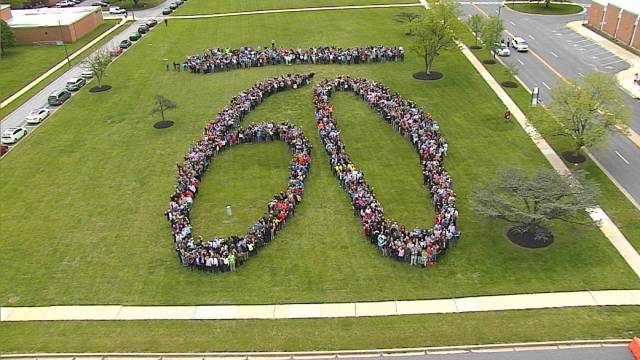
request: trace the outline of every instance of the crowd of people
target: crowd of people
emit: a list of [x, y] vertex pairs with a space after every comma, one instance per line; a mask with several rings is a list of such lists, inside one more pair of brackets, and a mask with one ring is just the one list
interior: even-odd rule
[[[278, 124], [266, 122], [254, 124], [244, 128], [237, 128], [240, 122], [250, 111], [267, 97], [277, 92], [302, 86], [309, 84], [314, 74], [290, 74], [257, 83], [251, 88], [240, 93], [206, 125], [200, 139], [191, 146], [182, 163], [177, 165], [177, 183], [171, 196], [168, 210], [165, 215], [171, 227], [175, 249], [183, 266], [213, 272], [222, 272], [233, 271], [265, 244], [269, 243], [286, 222], [294, 213], [295, 207], [301, 200], [304, 190], [304, 185], [311, 163], [311, 146], [301, 130], [287, 123]], [[194, 235], [190, 218], [193, 201], [197, 194], [199, 184], [211, 161], [221, 151], [237, 144], [262, 142], [275, 140], [284, 141], [293, 155], [289, 168], [289, 175], [286, 190], [274, 195], [268, 204], [265, 214], [243, 235], [209, 239]]]
[[[456, 227], [458, 212], [455, 205], [455, 197], [450, 176], [442, 166], [447, 150], [447, 143], [440, 134], [438, 125], [429, 113], [425, 113], [412, 102], [404, 99], [384, 86], [371, 80], [354, 79], [344, 75], [332, 80], [323, 80], [313, 88], [313, 98], [315, 109], [316, 126], [328, 156], [332, 170], [351, 199], [354, 212], [362, 221], [364, 233], [377, 248], [380, 255], [392, 257], [416, 266], [428, 266], [435, 263], [449, 248], [455, 246], [460, 235]], [[345, 145], [340, 138], [340, 133], [329, 99], [333, 92], [338, 90], [352, 91], [358, 95], [400, 134], [410, 140], [419, 156], [425, 184], [430, 191], [432, 203], [436, 212], [433, 229], [408, 229], [403, 225], [384, 217], [384, 210], [365, 180], [363, 173], [356, 168], [347, 154]]]
[[194, 73], [212, 73], [252, 67], [260, 67], [269, 65], [316, 64], [355, 64], [404, 60], [404, 50], [401, 46], [397, 47], [372, 46], [363, 48], [350, 48], [324, 47], [304, 49], [270, 48], [257, 48], [243, 47], [236, 49], [224, 48], [214, 48], [206, 50], [201, 54], [187, 57], [183, 63], [183, 67]]

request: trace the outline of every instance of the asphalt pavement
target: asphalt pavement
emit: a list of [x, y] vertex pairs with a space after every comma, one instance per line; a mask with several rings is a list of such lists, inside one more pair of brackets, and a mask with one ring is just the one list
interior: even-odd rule
[[[578, 79], [591, 72], [597, 71], [614, 74], [628, 68], [627, 63], [599, 45], [566, 27], [567, 23], [584, 19], [585, 14], [561, 16], [547, 16], [523, 14], [504, 7], [499, 10], [506, 30], [515, 36], [521, 36], [527, 40], [532, 51], [525, 53], [512, 52], [511, 56], [501, 58], [505, 63], [517, 68], [519, 78], [531, 89], [538, 86], [543, 104], [552, 102], [548, 91], [562, 81], [556, 73], [568, 79]], [[592, 148], [591, 152], [602, 167], [640, 204], [640, 148], [625, 136], [617, 133], [611, 133], [608, 138], [608, 145]], [[482, 1], [474, 1], [473, 3], [461, 2], [464, 15], [479, 14], [498, 15], [499, 6], [498, 2]], [[635, 132], [640, 132], [640, 101], [634, 99], [625, 92], [620, 90], [631, 112], [632, 118], [630, 126]]]
[[[479, 352], [481, 351], [444, 354], [421, 355], [415, 356], [393, 356], [392, 360], [633, 360], [633, 357], [627, 348], [622, 346], [614, 347], [580, 348], [539, 350], [530, 350], [514, 351], [511, 349], [504, 349], [507, 351], [494, 352]], [[355, 356], [348, 359], [353, 360], [381, 360], [389, 358], [387, 357], [359, 357]], [[327, 359], [327, 360], [334, 359], [336, 357]]]

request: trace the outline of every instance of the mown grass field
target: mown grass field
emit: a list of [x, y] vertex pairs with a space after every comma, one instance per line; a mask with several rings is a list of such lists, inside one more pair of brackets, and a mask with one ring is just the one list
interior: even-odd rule
[[366, 5], [376, 4], [419, 3], [419, 1], [407, 0], [231, 0], [199, 1], [187, 1], [173, 14], [178, 15], [207, 14], [246, 11], [283, 9], [292, 8], [324, 7], [331, 6]]
[[198, 321], [108, 321], [29, 323], [0, 323], [0, 349], [4, 353], [105, 352], [198, 352], [235, 351], [292, 351], [373, 349], [524, 342], [586, 339], [629, 338], [640, 333], [640, 307], [611, 307], [556, 309], [454, 314], [442, 315], [396, 316], [377, 318], [354, 318], [311, 320]]
[[[405, 62], [378, 65], [270, 67], [205, 76], [163, 70], [164, 59], [177, 60], [208, 47], [264, 44], [275, 38], [281, 46], [301, 47], [317, 45], [360, 46], [374, 43], [407, 45], [403, 32], [392, 19], [397, 9], [383, 9], [264, 15], [229, 19], [177, 20], [152, 32], [110, 68], [108, 83], [115, 87], [105, 94], [88, 94], [85, 89], [0, 162], [0, 173], [9, 174], [0, 185], [0, 198], [12, 207], [0, 214], [4, 236], [0, 241], [0, 263], [7, 264], [0, 275], [0, 305], [97, 304], [190, 304], [312, 302], [426, 298], [584, 289], [637, 288], [639, 281], [599, 231], [574, 225], [555, 224], [556, 242], [550, 248], [534, 251], [514, 247], [503, 235], [507, 224], [482, 219], [469, 210], [469, 191], [492, 178], [499, 166], [512, 165], [532, 169], [549, 165], [516, 123], [505, 125], [501, 119], [503, 107], [460, 52], [444, 53], [435, 66], [446, 78], [436, 82], [413, 81], [410, 74], [421, 69], [421, 62], [411, 53]], [[304, 202], [278, 238], [237, 272], [217, 277], [180, 268], [171, 245], [169, 228], [162, 215], [174, 182], [174, 168], [206, 122], [235, 94], [261, 79], [292, 71], [314, 71], [318, 80], [344, 73], [378, 80], [433, 112], [450, 144], [446, 165], [453, 178], [459, 201], [461, 244], [433, 269], [422, 270], [379, 257], [362, 235], [347, 198], [331, 174], [314, 127], [310, 87], [283, 93], [268, 99], [243, 122], [287, 120], [302, 127], [314, 146], [312, 171], [307, 181]], [[388, 215], [410, 225], [430, 226], [432, 213], [426, 191], [421, 184], [418, 160], [411, 147], [353, 95], [340, 93], [332, 99], [349, 153], [373, 185]], [[277, 143], [233, 148], [218, 159], [204, 178], [193, 214], [196, 233], [211, 236], [243, 231], [264, 211], [266, 199], [285, 185], [286, 149]], [[151, 127], [157, 119], [148, 115], [157, 92], [177, 102], [179, 108], [168, 114], [177, 124], [162, 132]], [[234, 222], [221, 228], [224, 204], [234, 205]], [[312, 23], [324, 29], [320, 32], [308, 27]]]
[[[0, 100], [4, 100], [49, 69], [66, 58], [65, 50], [63, 46], [46, 46], [18, 45], [8, 49], [0, 59]], [[118, 20], [106, 20], [105, 22], [76, 42], [65, 45], [70, 55], [118, 23]]]

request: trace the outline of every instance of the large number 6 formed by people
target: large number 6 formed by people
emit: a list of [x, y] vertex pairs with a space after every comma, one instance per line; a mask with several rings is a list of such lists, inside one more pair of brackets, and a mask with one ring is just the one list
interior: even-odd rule
[[[437, 123], [412, 102], [404, 99], [381, 84], [370, 80], [341, 76], [335, 79], [320, 81], [313, 89], [316, 127], [327, 154], [332, 171], [351, 200], [354, 213], [362, 221], [364, 233], [382, 256], [394, 257], [411, 265], [426, 267], [436, 262], [448, 249], [456, 244], [459, 234], [456, 225], [458, 214], [451, 180], [443, 165], [448, 145], [440, 133]], [[175, 247], [182, 265], [213, 272], [234, 271], [236, 267], [247, 261], [249, 256], [257, 254], [259, 248], [270, 242], [293, 214], [296, 206], [302, 199], [304, 184], [311, 162], [311, 147], [301, 130], [289, 124], [259, 123], [243, 128], [237, 128], [243, 117], [268, 96], [283, 90], [299, 88], [312, 82], [313, 74], [289, 74], [258, 83], [238, 95], [206, 125], [200, 140], [193, 144], [177, 169], [177, 183], [165, 214], [171, 225]], [[419, 156], [425, 185], [429, 190], [436, 213], [432, 229], [410, 229], [385, 217], [382, 205], [377, 201], [363, 174], [349, 158], [328, 98], [336, 91], [352, 91], [362, 99], [401, 135], [411, 142]], [[208, 240], [194, 236], [190, 220], [191, 207], [198, 190], [198, 184], [213, 158], [221, 151], [237, 144], [268, 141], [284, 140], [293, 156], [289, 166], [290, 173], [286, 190], [275, 195], [267, 205], [267, 211], [244, 235]], [[317, 63], [361, 63], [365, 58], [394, 57], [394, 52], [382, 47], [347, 49], [350, 54], [360, 54], [358, 60], [344, 58], [344, 50], [330, 60]], [[256, 51], [240, 65], [236, 58], [235, 65], [229, 70], [263, 65], [252, 65], [261, 55]], [[304, 54], [291, 50], [281, 52], [272, 48], [272, 53], [295, 54], [286, 61], [296, 63], [296, 58], [305, 59]], [[280, 64], [276, 58], [271, 57], [268, 64]], [[374, 56], [367, 52], [376, 49]], [[239, 53], [237, 49], [228, 53]]]

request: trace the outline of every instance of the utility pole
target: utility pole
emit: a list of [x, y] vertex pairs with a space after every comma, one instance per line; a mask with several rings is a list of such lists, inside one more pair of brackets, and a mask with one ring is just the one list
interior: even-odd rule
[[66, 45], [66, 44], [64, 41], [61, 24], [61, 22], [62, 21], [58, 20], [60, 36], [61, 36], [61, 40], [63, 44], [65, 51], [68, 67], [71, 68], [71, 65], [68, 52]]

